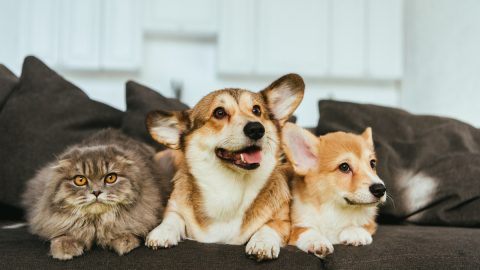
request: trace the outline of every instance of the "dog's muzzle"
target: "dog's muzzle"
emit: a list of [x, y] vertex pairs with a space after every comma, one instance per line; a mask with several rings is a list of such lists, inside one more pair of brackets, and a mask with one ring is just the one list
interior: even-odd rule
[[233, 164], [240, 168], [250, 170], [258, 168], [262, 159], [262, 155], [261, 148], [257, 146], [250, 146], [237, 151], [230, 151], [223, 148], [217, 148], [215, 151], [216, 156], [222, 160], [229, 163]]
[[243, 130], [245, 135], [249, 138], [253, 140], [257, 140], [261, 139], [264, 135], [265, 133], [265, 129], [263, 125], [259, 122], [248, 122], [244, 127], [244, 129]]

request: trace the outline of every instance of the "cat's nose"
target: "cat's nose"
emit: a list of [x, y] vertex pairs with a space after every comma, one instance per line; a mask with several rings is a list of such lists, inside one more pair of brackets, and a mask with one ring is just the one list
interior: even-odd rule
[[93, 194], [97, 197], [103, 192], [99, 190], [95, 190], [91, 193]]

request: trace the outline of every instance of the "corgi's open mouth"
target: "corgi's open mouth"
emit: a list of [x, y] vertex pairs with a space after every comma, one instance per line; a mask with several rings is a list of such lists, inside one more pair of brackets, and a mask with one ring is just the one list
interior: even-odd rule
[[250, 146], [237, 151], [231, 151], [221, 148], [217, 148], [215, 151], [216, 155], [222, 160], [233, 164], [243, 169], [250, 170], [255, 169], [259, 167], [261, 162], [262, 156], [261, 148], [257, 146]]

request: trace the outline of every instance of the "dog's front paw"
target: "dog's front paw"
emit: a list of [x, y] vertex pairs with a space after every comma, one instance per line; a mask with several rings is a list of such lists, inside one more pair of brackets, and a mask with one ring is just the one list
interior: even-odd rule
[[340, 233], [339, 238], [340, 242], [343, 244], [347, 245], [358, 246], [367, 245], [372, 243], [372, 235], [363, 228], [359, 227], [350, 227], [345, 229]]
[[246, 246], [246, 254], [251, 257], [259, 261], [277, 259], [279, 254], [281, 243], [281, 239], [277, 232], [270, 228], [271, 227], [264, 226], [252, 236]]
[[61, 260], [69, 260], [76, 256], [82, 255], [84, 250], [84, 245], [80, 242], [72, 237], [66, 236], [62, 236], [51, 240], [50, 250], [50, 254], [53, 258]]
[[334, 251], [334, 248], [331, 242], [324, 236], [314, 230], [310, 229], [300, 235], [295, 245], [300, 249], [308, 253], [311, 253], [318, 257], [323, 259]]
[[181, 239], [181, 236], [178, 230], [169, 225], [161, 224], [149, 233], [146, 238], [145, 245], [155, 250], [159, 248], [167, 248], [171, 247], [176, 246]]

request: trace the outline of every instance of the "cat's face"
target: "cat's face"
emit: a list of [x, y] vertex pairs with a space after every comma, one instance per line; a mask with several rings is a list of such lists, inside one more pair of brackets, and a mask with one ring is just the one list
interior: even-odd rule
[[100, 214], [118, 207], [125, 206], [135, 203], [139, 193], [138, 180], [131, 177], [138, 174], [139, 168], [136, 167], [134, 162], [130, 161], [121, 151], [113, 146], [100, 146], [75, 150], [68, 154], [60, 160], [55, 168], [57, 175], [56, 179], [57, 183], [56, 190], [54, 194], [53, 203], [62, 208], [68, 208], [82, 211], [83, 213]]

